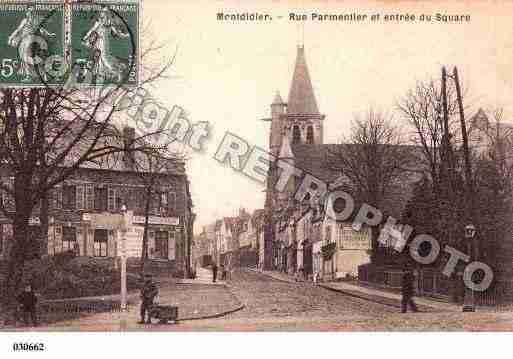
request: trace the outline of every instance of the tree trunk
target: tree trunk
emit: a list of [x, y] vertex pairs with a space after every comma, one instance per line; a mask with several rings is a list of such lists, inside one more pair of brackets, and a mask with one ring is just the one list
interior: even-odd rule
[[152, 195], [151, 186], [148, 186], [146, 193], [145, 214], [144, 230], [143, 237], [142, 247], [141, 260], [141, 265], [140, 270], [142, 275], [144, 272], [144, 266], [145, 262], [148, 258], [148, 247], [149, 217], [151, 198]]
[[41, 242], [40, 255], [48, 255], [48, 242], [49, 220], [49, 203], [48, 194], [45, 194], [41, 201], [40, 219], [41, 227]]
[[10, 250], [6, 276], [4, 280], [4, 288], [3, 297], [4, 311], [9, 312], [15, 310], [15, 302], [17, 294], [19, 293], [23, 283], [23, 272], [28, 240], [28, 229], [30, 213], [30, 210], [26, 210], [29, 206], [25, 206], [16, 212], [13, 225], [13, 242]]

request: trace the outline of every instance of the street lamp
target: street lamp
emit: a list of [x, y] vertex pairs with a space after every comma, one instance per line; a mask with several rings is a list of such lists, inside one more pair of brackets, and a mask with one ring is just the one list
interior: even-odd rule
[[[470, 290], [470, 294], [468, 288], [465, 289], [465, 293], [463, 306], [462, 311], [465, 312], [475, 312], [474, 284], [472, 278], [468, 278], [472, 284], [472, 288]], [[473, 241], [476, 233], [476, 229], [473, 224], [469, 224], [465, 226], [465, 237], [467, 244], [467, 251], [469, 255], [470, 262], [472, 262], [474, 257], [473, 252]]]

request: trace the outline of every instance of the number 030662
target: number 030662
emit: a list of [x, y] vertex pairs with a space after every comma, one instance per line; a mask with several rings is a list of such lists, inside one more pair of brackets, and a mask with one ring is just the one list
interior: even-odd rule
[[16, 351], [44, 351], [46, 346], [42, 343], [13, 343], [13, 350]]

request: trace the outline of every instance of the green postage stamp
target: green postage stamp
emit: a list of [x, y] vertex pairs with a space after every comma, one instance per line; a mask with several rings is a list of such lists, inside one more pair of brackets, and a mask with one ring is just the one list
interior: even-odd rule
[[138, 82], [138, 30], [139, 8], [137, 3], [121, 2], [112, 2], [106, 3], [96, 2], [94, 3], [79, 3], [71, 4], [71, 63], [82, 68], [83, 82], [95, 84], [125, 84], [129, 86], [135, 86]]
[[100, 1], [80, 2], [76, 1], [18, 2], [0, 3], [0, 86], [19, 86], [23, 87], [44, 86], [60, 86], [71, 83], [86, 86], [95, 86], [121, 84], [128, 86], [137, 86], [139, 78], [139, 26], [140, 6], [139, 1]]
[[56, 85], [63, 80], [65, 76], [49, 76], [44, 69], [45, 64], [61, 66], [65, 64], [55, 64], [59, 58], [64, 62], [64, 5], [59, 3], [11, 2], [9, 3], [0, 3], [0, 84], [5, 86], [15, 85], [27, 87], [48, 84]]

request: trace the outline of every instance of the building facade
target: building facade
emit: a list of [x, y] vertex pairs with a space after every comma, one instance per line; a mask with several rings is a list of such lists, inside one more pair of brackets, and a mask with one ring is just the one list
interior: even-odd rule
[[[138, 172], [131, 170], [127, 165], [106, 169], [96, 167], [80, 168], [68, 179], [54, 188], [50, 193], [48, 211], [43, 211], [40, 205], [35, 208], [30, 221], [31, 239], [40, 255], [54, 255], [71, 250], [77, 255], [104, 258], [112, 258], [120, 255], [119, 243], [121, 210], [124, 205], [130, 214], [131, 224], [126, 234], [128, 257], [141, 258], [146, 213], [145, 209], [147, 189]], [[148, 217], [148, 258], [152, 260], [170, 262], [179, 270], [185, 270], [187, 263], [187, 246], [193, 223], [192, 204], [185, 167], [182, 163], [172, 170], [154, 175], [158, 177], [151, 196]], [[4, 216], [0, 216], [0, 256], [6, 259], [13, 233], [12, 220]], [[13, 199], [5, 192], [0, 195], [4, 206], [14, 213], [15, 208]], [[9, 175], [8, 167], [0, 168], [0, 180], [12, 184], [13, 180]], [[42, 217], [48, 215], [48, 235], [43, 237]]]

